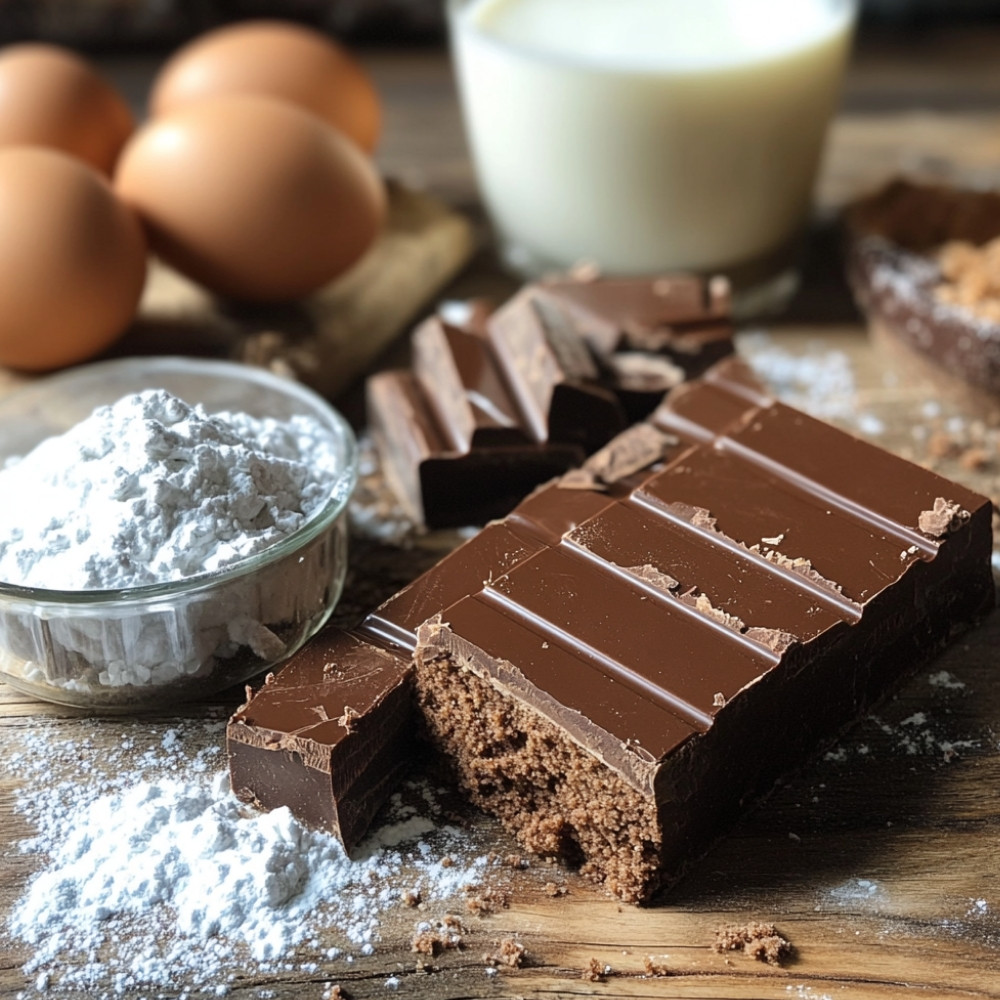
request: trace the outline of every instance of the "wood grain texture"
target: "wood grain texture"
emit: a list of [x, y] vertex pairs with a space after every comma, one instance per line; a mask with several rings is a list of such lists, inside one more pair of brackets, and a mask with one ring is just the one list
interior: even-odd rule
[[[382, 917], [377, 951], [348, 965], [300, 948], [295, 961], [317, 960], [317, 972], [263, 977], [241, 969], [228, 995], [321, 998], [328, 984], [339, 983], [355, 998], [392, 997], [385, 980], [398, 976], [397, 995], [427, 1000], [448, 997], [642, 997], [884, 1000], [891, 997], [1000, 998], [1000, 615], [995, 615], [925, 668], [802, 770], [790, 776], [698, 861], [670, 895], [653, 908], [635, 909], [612, 900], [566, 871], [533, 861], [526, 870], [498, 870], [496, 882], [510, 894], [510, 906], [482, 919], [466, 914], [462, 897], [416, 910], [392, 907]], [[831, 420], [994, 495], [1000, 495], [1000, 453], [989, 429], [978, 427], [961, 394], [949, 395], [868, 342], [840, 276], [835, 230], [816, 232], [804, 291], [784, 321], [741, 338], [740, 349]], [[821, 190], [827, 212], [914, 159], [968, 177], [1000, 165], [1000, 106], [987, 108], [977, 92], [1000, 99], [995, 33], [924, 41], [912, 53], [890, 40], [862, 48], [847, 87], [847, 108], [832, 133]], [[442, 53], [375, 53], [370, 63], [387, 97], [387, 136], [380, 156], [394, 174], [475, 212], [474, 196], [446, 59]], [[394, 545], [371, 538], [355, 538], [350, 581], [337, 618], [345, 624], [422, 570], [458, 537], [441, 532]], [[112, 747], [128, 719], [103, 724], [68, 709], [34, 703], [0, 684], [0, 750], [14, 748], [25, 733]], [[720, 925], [772, 920], [797, 949], [793, 961], [779, 969], [710, 948]], [[30, 876], [31, 861], [9, 846], [31, 832], [14, 807], [16, 783], [0, 766], [0, 913], [5, 913]], [[428, 971], [418, 971], [409, 945], [417, 920], [457, 912], [466, 924], [465, 948], [433, 958]], [[511, 285], [486, 250], [450, 292], [455, 294], [504, 293]], [[960, 451], [932, 455], [927, 439], [944, 430], [958, 437], [979, 435], [992, 449], [983, 465], [965, 467]], [[838, 356], [847, 375], [820, 393], [818, 386], [789, 384], [789, 359], [813, 357], [822, 374]], [[490, 820], [464, 813], [469, 849], [511, 853], [516, 847]], [[0, 996], [12, 996], [29, 985], [19, 968], [28, 956], [23, 946], [7, 941], [0, 948]], [[525, 968], [487, 974], [483, 956], [502, 938], [516, 935], [527, 948]], [[208, 704], [185, 708], [185, 717], [218, 718], [238, 703], [239, 692], [227, 692]], [[592, 959], [612, 970], [602, 983], [580, 979]], [[142, 723], [153, 741], [173, 722], [170, 715]], [[647, 957], [668, 974], [651, 978], [643, 968]], [[567, 888], [565, 896], [547, 896], [548, 881]], [[179, 996], [185, 984], [180, 981], [163, 995]]]

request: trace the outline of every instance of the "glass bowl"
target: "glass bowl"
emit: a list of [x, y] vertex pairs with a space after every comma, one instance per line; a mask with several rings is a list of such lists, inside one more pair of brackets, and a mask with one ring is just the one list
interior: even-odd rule
[[340, 595], [347, 566], [347, 505], [357, 479], [357, 453], [353, 433], [343, 417], [313, 391], [259, 369], [227, 362], [178, 358], [129, 358], [90, 365], [45, 378], [0, 399], [0, 464], [85, 419], [97, 407], [143, 389], [162, 388], [210, 413], [228, 410], [283, 420], [302, 414], [327, 430], [340, 472], [325, 503], [291, 535], [232, 565], [177, 581], [116, 590], [59, 591], [0, 583], [0, 678], [22, 692], [49, 701], [112, 714], [161, 707], [166, 703], [198, 698], [250, 678], [287, 658], [326, 622]]

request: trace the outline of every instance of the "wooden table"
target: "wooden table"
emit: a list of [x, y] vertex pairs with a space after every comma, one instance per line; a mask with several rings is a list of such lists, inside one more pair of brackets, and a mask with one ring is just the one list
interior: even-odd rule
[[[230, 991], [235, 996], [321, 997], [329, 983], [338, 983], [353, 997], [387, 996], [386, 977], [398, 976], [398, 995], [432, 997], [588, 995], [634, 997], [878, 998], [915, 993], [937, 997], [1000, 997], [1000, 631], [996, 615], [956, 644], [845, 735], [840, 744], [784, 783], [702, 859], [663, 904], [646, 910], [622, 905], [567, 873], [538, 864], [502, 876], [510, 905], [482, 919], [465, 914], [462, 898], [418, 913], [401, 906], [385, 914], [375, 954], [277, 978], [241, 974]], [[821, 215], [826, 218], [846, 199], [914, 162], [976, 178], [1000, 175], [1000, 30], [942, 33], [910, 40], [864, 39], [847, 82], [844, 107], [833, 129], [820, 190]], [[971, 419], [928, 384], [902, 371], [869, 345], [841, 280], [833, 230], [818, 226], [802, 293], [787, 317], [758, 334], [743, 335], [740, 346], [772, 375], [791, 370], [787, 358], [810, 356], [829, 380], [833, 395], [800, 386], [806, 402], [846, 427], [999, 495], [1000, 456], [994, 430]], [[440, 196], [481, 222], [446, 58], [440, 51], [371, 52], [367, 59], [387, 100], [387, 124], [380, 158], [386, 172]], [[351, 581], [337, 617], [346, 623], [411, 577], [456, 539], [437, 534], [406, 550], [368, 539], [355, 544]], [[13, 747], [27, 731], [112, 745], [126, 723], [98, 723], [69, 710], [30, 701], [0, 684], [0, 747]], [[721, 924], [771, 920], [795, 946], [795, 958], [780, 968], [713, 952], [711, 945]], [[7, 847], [31, 832], [14, 809], [15, 780], [0, 772], [0, 912], [22, 892], [31, 865]], [[462, 913], [466, 948], [444, 953], [418, 972], [410, 946], [415, 920]], [[485, 248], [451, 290], [455, 295], [502, 294], [514, 287]], [[530, 958], [523, 968], [488, 976], [481, 956], [501, 938], [516, 934]], [[10, 996], [29, 985], [19, 970], [29, 951], [6, 941], [0, 948], [0, 996]], [[470, 842], [509, 854], [515, 847], [486, 820], [468, 817]], [[149, 77], [148, 62], [123, 60], [110, 65], [113, 74], [135, 90]], [[184, 711], [185, 717], [219, 717], [236, 705], [237, 694]], [[612, 970], [601, 982], [580, 979], [592, 959]], [[154, 741], [172, 719], [159, 718], [146, 724]], [[652, 978], [643, 967], [647, 956], [670, 974]], [[961, 459], [970, 444], [984, 449], [977, 463]], [[555, 879], [568, 894], [550, 897], [542, 887]], [[951, 435], [958, 449], [941, 448], [941, 434]], [[356, 411], [357, 392], [342, 403]], [[316, 958], [307, 947], [296, 959]]]

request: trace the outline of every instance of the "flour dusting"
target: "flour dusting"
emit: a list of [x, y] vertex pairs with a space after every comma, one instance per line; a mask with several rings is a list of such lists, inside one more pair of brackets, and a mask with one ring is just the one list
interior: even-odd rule
[[[427, 901], [448, 899], [494, 875], [492, 861], [477, 853], [466, 835], [442, 820], [433, 789], [421, 785], [406, 805], [398, 794], [384, 820], [350, 860], [334, 837], [304, 828], [283, 808], [262, 815], [237, 801], [229, 791], [220, 746], [224, 722], [178, 723], [158, 735], [148, 727], [118, 725], [124, 734], [116, 751], [30, 732], [16, 737], [2, 769], [25, 786], [17, 795], [17, 809], [38, 832], [18, 847], [38, 862], [10, 916], [6, 934], [18, 947], [25, 974], [39, 992], [113, 998], [127, 989], [148, 996], [183, 979], [196, 991], [225, 996], [237, 978], [329, 973], [376, 951], [382, 918], [410, 892]], [[46, 780], [53, 765], [70, 776], [65, 781]]]

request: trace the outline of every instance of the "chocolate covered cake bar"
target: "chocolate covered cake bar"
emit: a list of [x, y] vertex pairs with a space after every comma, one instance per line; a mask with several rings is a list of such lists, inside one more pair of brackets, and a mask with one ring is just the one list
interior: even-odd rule
[[[343, 676], [390, 657], [395, 664], [383, 678], [384, 691], [415, 690], [421, 724], [472, 800], [496, 816], [531, 850], [563, 858], [626, 900], [643, 901], [671, 881], [738, 815], [743, 805], [788, 771], [992, 605], [990, 504], [985, 498], [770, 399], [739, 364], [727, 361], [673, 392], [648, 422], [631, 429], [569, 474], [541, 488], [374, 612], [350, 636], [334, 635], [307, 670], [299, 657], [241, 709], [228, 730], [236, 789], [266, 805], [302, 802], [296, 783], [343, 809], [365, 784], [338, 779], [339, 727], [370, 734], [348, 758], [351, 774], [376, 773], [391, 741], [412, 728], [397, 701], [381, 697], [355, 705], [323, 677], [336, 677], [345, 650], [370, 649]], [[295, 706], [286, 718], [277, 711], [278, 702]], [[335, 810], [322, 806], [325, 826]]]

